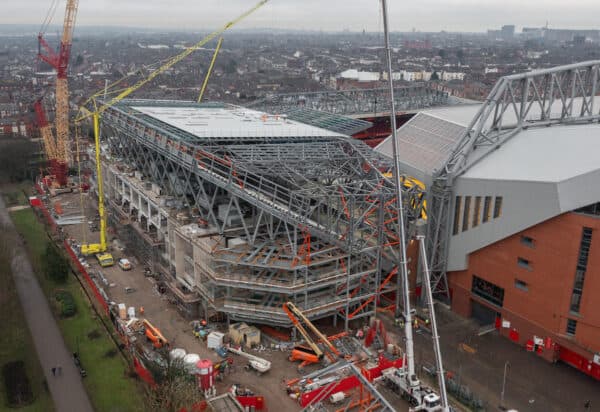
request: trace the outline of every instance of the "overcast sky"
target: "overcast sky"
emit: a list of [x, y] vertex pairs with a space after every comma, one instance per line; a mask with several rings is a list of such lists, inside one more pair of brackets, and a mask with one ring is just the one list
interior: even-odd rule
[[[544, 26], [548, 20], [550, 28], [600, 28], [600, 0], [388, 0], [389, 6], [391, 31], [408, 31], [414, 28], [419, 31], [484, 31], [488, 28], [496, 28], [504, 24], [515, 24], [519, 32], [522, 26], [535, 27]], [[103, 25], [195, 29], [216, 28], [255, 4], [256, 0], [80, 0], [77, 22], [81, 25]], [[267, 4], [237, 26], [241, 28], [284, 28], [339, 31], [345, 29], [375, 31], [382, 30], [379, 0], [270, 0]], [[3, 6], [0, 15], [0, 24], [41, 24], [52, 0], [0, 0]], [[53, 19], [53, 24], [62, 24], [65, 0], [58, 0], [59, 6]]]

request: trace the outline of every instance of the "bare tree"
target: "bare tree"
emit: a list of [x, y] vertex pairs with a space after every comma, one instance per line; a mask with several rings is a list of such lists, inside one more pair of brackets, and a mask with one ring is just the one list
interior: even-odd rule
[[[148, 365], [152, 373], [157, 384], [155, 388], [148, 386], [146, 388], [145, 399], [146, 409], [151, 410], [171, 412], [178, 412], [183, 408], [190, 410], [193, 405], [203, 400], [203, 396], [198, 388], [195, 377], [185, 370], [183, 363], [181, 359], [170, 360], [166, 351], [157, 351], [162, 361], [153, 365]], [[159, 366], [159, 363], [167, 366]]]

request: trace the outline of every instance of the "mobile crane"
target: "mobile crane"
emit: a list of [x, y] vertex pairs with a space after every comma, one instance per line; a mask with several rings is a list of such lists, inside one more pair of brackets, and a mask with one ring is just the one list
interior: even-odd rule
[[[283, 309], [296, 328], [301, 334], [310, 348], [298, 347], [294, 348], [290, 356], [290, 361], [303, 360], [298, 369], [302, 369], [305, 366], [312, 363], [316, 363], [322, 360], [325, 354], [332, 363], [336, 361], [336, 358], [340, 358], [341, 354], [325, 335], [304, 315], [300, 309], [295, 306], [292, 302], [287, 302], [283, 304]], [[312, 338], [302, 323], [304, 323], [318, 338], [325, 346], [328, 351], [324, 353], [321, 348]]]
[[[446, 412], [450, 410], [447, 399], [443, 374], [441, 355], [437, 333], [430, 282], [424, 243], [424, 236], [421, 232], [417, 237], [421, 245], [420, 255], [425, 274], [425, 288], [429, 303], [436, 360], [441, 396], [439, 396], [421, 383], [416, 374], [414, 356], [414, 344], [411, 319], [415, 311], [410, 305], [407, 258], [406, 253], [406, 240], [403, 197], [402, 192], [403, 187], [400, 172], [400, 161], [398, 143], [396, 136], [396, 116], [389, 36], [387, 9], [387, 0], [381, 0], [383, 18], [385, 47], [389, 90], [390, 88], [391, 111], [390, 115], [392, 130], [391, 138], [393, 151], [394, 169], [393, 174], [398, 214], [397, 218], [400, 235], [399, 247], [400, 251], [398, 264], [402, 283], [403, 307], [402, 315], [404, 323], [405, 354], [405, 361], [402, 368], [389, 368], [382, 372], [385, 381], [411, 403], [409, 411]], [[398, 290], [396, 308], [399, 309], [400, 290]], [[421, 219], [418, 229], [424, 227]]]
[[[93, 124], [95, 151], [96, 169], [98, 185], [98, 209], [100, 220], [100, 243], [86, 243], [81, 245], [81, 254], [86, 255], [95, 255], [102, 266], [109, 266], [114, 263], [112, 255], [107, 253], [106, 218], [104, 203], [103, 183], [101, 163], [100, 142], [100, 117], [102, 113], [128, 96], [188, 56], [196, 50], [203, 46], [264, 5], [269, 0], [261, 0], [256, 5], [225, 25], [221, 28], [213, 32], [192, 46], [175, 56], [130, 87], [116, 90], [117, 95], [102, 103], [98, 107], [96, 99], [107, 92], [106, 88], [90, 97], [81, 107], [75, 123], [78, 124], [91, 117]], [[85, 109], [85, 104], [93, 102], [93, 110]], [[118, 82], [111, 86], [116, 86]]]

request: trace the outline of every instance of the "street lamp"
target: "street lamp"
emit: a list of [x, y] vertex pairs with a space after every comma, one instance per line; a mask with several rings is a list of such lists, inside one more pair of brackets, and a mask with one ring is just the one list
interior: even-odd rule
[[506, 361], [504, 366], [504, 370], [502, 388], [500, 400], [500, 407], [503, 411], [505, 409], [504, 407], [504, 403], [505, 389], [507, 373], [510, 368], [510, 362]]

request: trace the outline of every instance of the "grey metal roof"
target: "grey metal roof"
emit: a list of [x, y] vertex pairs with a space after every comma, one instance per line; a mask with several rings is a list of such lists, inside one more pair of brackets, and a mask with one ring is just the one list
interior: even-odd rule
[[[465, 130], [463, 126], [426, 113], [421, 112], [417, 114], [400, 128], [397, 133], [400, 160], [402, 165], [406, 166], [415, 177], [427, 180], [425, 176], [432, 176], [433, 172], [443, 165]], [[390, 158], [393, 154], [391, 135], [374, 149]]]
[[600, 124], [594, 123], [578, 125], [565, 125], [543, 128], [524, 130], [467, 170], [461, 177], [474, 179], [520, 181], [559, 182], [599, 169], [600, 163], [597, 156], [600, 151]]
[[370, 122], [337, 114], [332, 114], [327, 112], [305, 108], [292, 108], [283, 112], [287, 117], [288, 119], [321, 128], [338, 133], [341, 133], [349, 136], [367, 129], [373, 125]]

